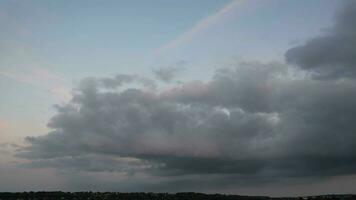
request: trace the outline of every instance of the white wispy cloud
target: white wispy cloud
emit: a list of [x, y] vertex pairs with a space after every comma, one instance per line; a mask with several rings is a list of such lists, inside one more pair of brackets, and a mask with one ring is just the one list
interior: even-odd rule
[[50, 93], [62, 102], [66, 102], [70, 100], [71, 96], [71, 89], [66, 85], [67, 80], [45, 69], [37, 67], [31, 67], [29, 71], [24, 72], [20, 72], [11, 70], [0, 70], [0, 75], [22, 83], [30, 85]]
[[193, 38], [204, 30], [211, 26], [224, 20], [229, 13], [234, 11], [241, 3], [245, 1], [246, 0], [233, 0], [233, 1], [225, 5], [225, 6], [215, 13], [203, 19], [194, 25], [193, 27], [177, 37], [171, 41], [156, 49], [154, 53], [159, 54], [171, 49], [173, 49], [193, 39]]

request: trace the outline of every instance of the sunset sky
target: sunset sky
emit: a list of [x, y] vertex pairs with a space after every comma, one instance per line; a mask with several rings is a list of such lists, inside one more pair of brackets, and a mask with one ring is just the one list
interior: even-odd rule
[[95, 0], [1, 0], [0, 8], [0, 191], [60, 190], [69, 191], [137, 191], [170, 192], [190, 191], [213, 193], [218, 192], [235, 194], [285, 196], [333, 193], [356, 193], [356, 52], [356, 1], [350, 0], [110, 0], [103, 1]]

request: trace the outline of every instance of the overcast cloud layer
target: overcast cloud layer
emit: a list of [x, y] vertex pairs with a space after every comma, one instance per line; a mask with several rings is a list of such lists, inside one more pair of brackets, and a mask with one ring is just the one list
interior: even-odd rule
[[[165, 190], [162, 184], [169, 188], [175, 187], [190, 190], [191, 185], [203, 180], [208, 180], [211, 184], [204, 187], [220, 187], [237, 184], [257, 184], [263, 182], [292, 177], [304, 177], [323, 178], [338, 175], [356, 174], [356, 126], [355, 122], [356, 114], [356, 41], [356, 1], [349, 1], [344, 9], [338, 13], [334, 25], [324, 34], [286, 52], [287, 64], [250, 62], [240, 63], [231, 68], [220, 68], [208, 82], [194, 81], [188, 82], [162, 90], [157, 90], [155, 81], [134, 75], [118, 75], [113, 78], [90, 78], [83, 80], [73, 94], [73, 99], [66, 105], [57, 106], [58, 113], [50, 121], [48, 125], [53, 131], [44, 136], [27, 138], [28, 146], [20, 149], [17, 156], [28, 159], [27, 167], [52, 167], [67, 171], [110, 172], [119, 172], [134, 178], [148, 176], [165, 181], [147, 183], [148, 190]], [[156, 71], [157, 75], [167, 82], [173, 78], [171, 71]], [[127, 187], [145, 187], [134, 182], [125, 181]]]

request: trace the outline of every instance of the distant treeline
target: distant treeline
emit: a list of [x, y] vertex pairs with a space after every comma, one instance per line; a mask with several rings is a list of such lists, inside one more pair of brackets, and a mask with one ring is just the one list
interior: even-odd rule
[[323, 195], [319, 196], [297, 197], [274, 198], [261, 196], [246, 196], [234, 195], [214, 194], [192, 193], [178, 193], [174, 194], [166, 193], [130, 193], [108, 192], [18, 192], [16, 193], [4, 192], [0, 194], [0, 200], [254, 200], [277, 199], [281, 200], [283, 199], [298, 200], [311, 199], [315, 200], [322, 199], [335, 200], [356, 200], [356, 195]]

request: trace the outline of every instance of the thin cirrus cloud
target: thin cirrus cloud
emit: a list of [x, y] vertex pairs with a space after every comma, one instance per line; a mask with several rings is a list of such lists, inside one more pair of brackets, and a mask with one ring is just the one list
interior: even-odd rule
[[21, 83], [27, 84], [48, 92], [61, 102], [68, 102], [71, 97], [71, 91], [67, 84], [67, 80], [45, 69], [37, 67], [31, 67], [26, 74], [26, 71], [21, 72], [9, 70], [0, 70], [0, 75], [11, 79]]
[[153, 52], [156, 54], [160, 54], [172, 49], [176, 48], [181, 45], [190, 41], [199, 34], [206, 29], [211, 26], [225, 19], [226, 16], [240, 6], [245, 0], [234, 0], [230, 3], [229, 3], [217, 12], [203, 19], [196, 24], [191, 28], [174, 39], [158, 48]]

